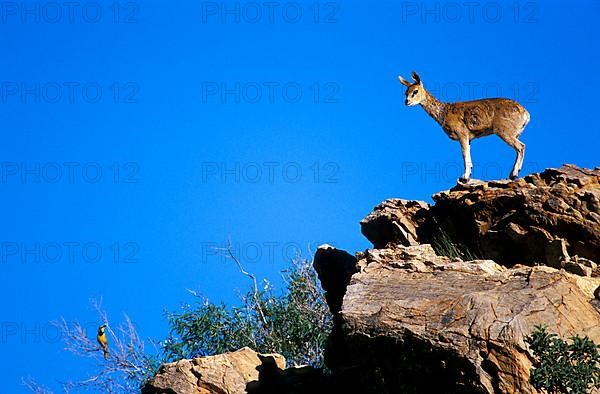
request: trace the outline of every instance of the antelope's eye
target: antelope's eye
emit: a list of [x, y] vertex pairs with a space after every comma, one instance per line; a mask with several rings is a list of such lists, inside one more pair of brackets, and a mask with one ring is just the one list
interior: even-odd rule
[[416, 90], [414, 90], [412, 94], [412, 95], [416, 95], [418, 93], [418, 89]]

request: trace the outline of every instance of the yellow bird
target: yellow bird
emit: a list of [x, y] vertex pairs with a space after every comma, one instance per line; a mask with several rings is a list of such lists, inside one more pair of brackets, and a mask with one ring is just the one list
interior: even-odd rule
[[109, 355], [108, 348], [108, 341], [107, 336], [105, 330], [107, 325], [103, 325], [99, 327], [97, 335], [97, 340], [101, 347], [103, 351], [104, 355], [104, 359], [108, 359]]

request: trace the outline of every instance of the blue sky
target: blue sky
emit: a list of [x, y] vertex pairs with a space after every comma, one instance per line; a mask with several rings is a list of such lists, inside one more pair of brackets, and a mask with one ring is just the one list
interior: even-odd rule
[[[597, 167], [599, 139], [596, 96], [600, 88], [597, 16], [600, 4], [590, 0], [561, 5], [557, 2], [483, 2], [471, 9], [460, 2], [283, 2], [271, 9], [262, 2], [190, 2], [174, 6], [158, 2], [83, 2], [74, 9], [48, 2], [3, 2], [0, 9], [1, 155], [0, 193], [1, 297], [0, 356], [4, 391], [14, 393], [25, 391], [19, 381], [25, 375], [56, 389], [56, 381], [85, 376], [91, 366], [65, 353], [50, 324], [61, 316], [95, 326], [99, 321], [90, 304], [90, 298], [100, 298], [114, 324], [127, 312], [145, 338], [162, 339], [168, 334], [163, 312], [193, 300], [186, 289], [195, 289], [215, 301], [236, 302], [236, 291], [249, 285], [233, 264], [212, 253], [212, 248], [232, 241], [247, 270], [277, 283], [295, 250], [306, 253], [324, 241], [353, 252], [371, 246], [360, 234], [359, 222], [378, 202], [390, 197], [430, 200], [431, 193], [452, 187], [462, 168], [460, 150], [421, 109], [403, 106], [404, 89], [395, 78], [417, 70], [425, 84], [444, 101], [496, 96], [515, 98], [529, 110], [532, 120], [521, 138], [527, 145], [524, 174], [567, 163]], [[473, 142], [474, 177], [488, 179], [508, 176], [515, 153], [494, 136]]]

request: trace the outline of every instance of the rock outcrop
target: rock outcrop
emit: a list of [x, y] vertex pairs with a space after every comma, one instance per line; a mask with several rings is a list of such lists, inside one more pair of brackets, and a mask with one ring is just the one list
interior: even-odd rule
[[261, 355], [248, 348], [243, 348], [239, 351], [206, 357], [196, 358], [189, 360], [184, 359], [176, 362], [162, 365], [158, 373], [145, 386], [142, 391], [143, 394], [233, 394], [246, 393], [246, 389], [249, 383], [258, 381], [260, 367], [263, 365], [274, 366], [282, 371], [285, 367], [285, 359], [280, 355], [275, 354], [269, 355]]
[[238, 351], [223, 354], [180, 361], [163, 365], [155, 376], [142, 388], [142, 394], [309, 394], [327, 394], [340, 392], [355, 393], [354, 380], [343, 372], [334, 376], [326, 374], [323, 370], [309, 366], [291, 367], [286, 369], [285, 359], [281, 355], [275, 354], [260, 355], [249, 348], [243, 348]]
[[366, 267], [353, 276], [345, 294], [338, 330], [344, 333], [341, 347], [330, 352], [344, 352], [345, 358], [333, 357], [340, 364], [333, 367], [358, 367], [367, 382], [362, 392], [383, 393], [403, 392], [490, 393], [532, 393], [536, 390], [528, 383], [532, 357], [523, 339], [538, 324], [543, 324], [565, 338], [578, 332], [600, 343], [600, 316], [592, 303], [594, 290], [600, 285], [600, 279], [582, 277], [544, 266], [517, 266], [509, 270], [490, 260], [463, 261], [436, 255], [430, 245], [404, 246], [398, 245], [388, 249], [374, 249], [366, 251], [356, 265]]
[[333, 314], [337, 313], [341, 310], [344, 294], [353, 274], [355, 274], [358, 270], [356, 257], [344, 251], [335, 248], [329, 245], [321, 245], [316, 252], [313, 262], [313, 265], [319, 277], [322, 287], [325, 292], [325, 297], [330, 309]]
[[429, 240], [431, 231], [429, 225], [431, 218], [430, 205], [422, 201], [395, 199], [389, 199], [376, 206], [373, 212], [361, 221], [361, 230], [364, 236], [373, 243], [375, 248], [384, 248], [389, 244], [399, 244], [407, 246], [416, 245]]
[[533, 357], [524, 339], [539, 323], [561, 336], [585, 335], [600, 344], [599, 279], [596, 265], [600, 257], [600, 169], [588, 170], [563, 165], [516, 181], [476, 182], [436, 194], [434, 206], [424, 202], [393, 199], [384, 201], [361, 222], [362, 231], [375, 247], [356, 254], [357, 260], [341, 266], [338, 259], [328, 257], [344, 253], [327, 247], [327, 253], [318, 251], [314, 261], [320, 275], [330, 282], [332, 277], [345, 278], [348, 272], [355, 270], [346, 289], [337, 288], [336, 294], [343, 294], [341, 309], [338, 300], [332, 306], [336, 322], [326, 361], [332, 370], [355, 370], [360, 379], [354, 384], [363, 393], [536, 393], [528, 380]]
[[423, 202], [393, 199], [385, 201], [361, 222], [363, 234], [379, 249], [389, 244], [411, 245], [428, 243], [437, 244], [451, 243], [471, 253], [467, 255], [488, 259], [507, 266], [518, 264], [534, 265], [540, 264], [558, 268], [566, 267], [573, 272], [591, 276], [596, 270], [596, 262], [600, 261], [600, 168], [588, 171], [568, 164], [558, 169], [550, 169], [538, 174], [532, 174], [515, 181], [474, 182], [464, 185], [458, 185], [451, 190], [433, 195], [435, 205], [431, 206]]

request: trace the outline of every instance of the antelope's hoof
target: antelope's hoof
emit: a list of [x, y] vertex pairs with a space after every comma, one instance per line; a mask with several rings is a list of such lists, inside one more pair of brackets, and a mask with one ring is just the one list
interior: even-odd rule
[[518, 178], [518, 175], [511, 174], [510, 176], [509, 174], [509, 179], [514, 181], [515, 180]]
[[471, 178], [460, 177], [458, 180], [459, 183], [465, 184], [469, 183], [470, 179]]

